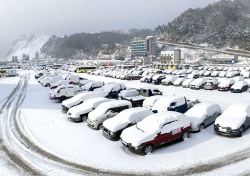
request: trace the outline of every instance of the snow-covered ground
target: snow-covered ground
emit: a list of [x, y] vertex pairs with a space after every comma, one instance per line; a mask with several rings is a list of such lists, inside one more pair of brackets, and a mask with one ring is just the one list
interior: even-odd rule
[[[67, 119], [67, 115], [61, 112], [61, 104], [57, 102], [50, 100], [48, 94], [49, 89], [41, 86], [32, 76], [27, 90], [27, 94], [23, 106], [23, 122], [27, 133], [33, 141], [42, 148], [69, 161], [80, 163], [85, 165], [99, 168], [105, 170], [110, 170], [124, 172], [129, 171], [135, 173], [162, 173], [181, 168], [197, 166], [203, 163], [211, 163], [229, 155], [250, 147], [250, 130], [246, 131], [242, 138], [230, 138], [216, 135], [213, 130], [213, 126], [210, 126], [200, 133], [193, 133], [190, 138], [184, 141], [162, 147], [156, 150], [152, 154], [145, 156], [136, 155], [125, 149], [122, 145], [120, 141], [114, 142], [107, 139], [102, 135], [102, 131], [96, 131], [89, 128], [85, 122], [81, 123], [75, 123], [71, 122]], [[250, 95], [248, 92], [237, 94], [233, 94], [229, 92], [224, 92], [186, 89], [178, 87], [156, 85], [166, 95], [171, 94], [180, 95], [184, 95], [188, 98], [197, 98], [201, 101], [206, 102], [214, 102], [219, 104], [223, 110], [233, 103], [240, 101], [249, 101]], [[97, 81], [113, 82], [111, 81], [124, 82], [127, 87], [134, 87], [139, 88], [148, 84], [143, 84], [138, 81], [127, 81], [117, 80], [100, 76], [81, 74], [82, 78], [83, 77]], [[248, 169], [247, 164], [243, 162], [240, 162], [236, 165], [224, 167], [223, 169], [215, 170], [208, 174], [221, 175], [219, 173], [230, 174], [233, 167], [238, 168], [232, 174], [241, 173]]]

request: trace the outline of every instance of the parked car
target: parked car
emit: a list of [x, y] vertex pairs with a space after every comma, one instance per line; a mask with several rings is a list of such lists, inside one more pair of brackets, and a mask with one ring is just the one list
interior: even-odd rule
[[63, 101], [76, 95], [76, 92], [81, 89], [79, 85], [72, 85], [68, 84], [70, 85], [63, 85], [59, 86], [55, 89], [50, 90], [50, 99], [55, 100], [59, 100], [60, 102], [64, 102]]
[[218, 71], [214, 71], [211, 73], [211, 77], [219, 77], [220, 72]]
[[121, 93], [119, 92], [126, 89], [125, 85], [122, 83], [111, 83], [107, 84], [101, 87], [94, 90], [94, 92], [100, 91], [108, 93], [107, 94], [107, 96], [105, 97], [110, 98], [118, 98], [118, 94]]
[[226, 77], [229, 78], [233, 78], [235, 75], [236, 74], [232, 71], [228, 72], [227, 71]]
[[163, 79], [165, 79], [165, 75], [163, 74], [157, 74], [159, 75], [154, 75], [152, 78], [152, 83], [157, 85], [160, 84]]
[[195, 80], [190, 83], [190, 88], [193, 89], [200, 89], [204, 88], [204, 86], [205, 82], [209, 79], [207, 78], [199, 78]]
[[[160, 90], [156, 88], [146, 87], [144, 87], [139, 90], [139, 94], [137, 96], [135, 90], [131, 90], [131, 92], [127, 91], [124, 91], [120, 93], [121, 100], [122, 99], [127, 100], [131, 102], [133, 107], [141, 107], [143, 104], [143, 102], [147, 96], [148, 97], [158, 95], [162, 95], [162, 92], [158, 91]], [[134, 92], [134, 96], [130, 96], [133, 95], [130, 93]], [[127, 95], [129, 96], [126, 96]]]
[[85, 101], [89, 99], [99, 97], [103, 97], [103, 98], [108, 96], [108, 93], [104, 91], [101, 91], [97, 92], [84, 92], [76, 94], [74, 97], [68, 99], [63, 101], [62, 104], [62, 112], [67, 113], [69, 109], [77, 105], [79, 105]]
[[105, 102], [114, 101], [113, 99], [109, 99], [101, 97], [96, 97], [94, 98], [90, 98], [85, 101], [82, 103], [78, 105], [72, 107], [68, 110], [67, 114], [69, 119], [74, 122], [82, 122], [87, 119], [89, 112], [93, 111], [93, 110], [101, 104]]
[[148, 116], [153, 114], [151, 111], [145, 108], [141, 107], [135, 107], [137, 108], [133, 108], [124, 110], [118, 114], [114, 117], [103, 122], [103, 135], [112, 140], [119, 140], [120, 138], [121, 133], [124, 129], [129, 127], [137, 123], [142, 120]]
[[178, 139], [183, 140], [188, 137], [191, 127], [189, 119], [183, 114], [176, 112], [164, 112], [162, 113], [154, 114], [147, 117], [140, 122], [135, 125], [128, 128], [123, 131], [121, 135], [121, 141], [124, 146], [133, 151], [141, 153], [145, 155], [153, 152], [154, 148]]
[[225, 71], [221, 71], [219, 75], [219, 77], [226, 77], [227, 72]]
[[236, 81], [231, 87], [231, 92], [234, 93], [240, 93], [244, 92], [248, 90], [248, 83], [245, 81]]
[[182, 83], [187, 79], [182, 77], [177, 79], [173, 82], [174, 87], [175, 86], [179, 86], [183, 84]]
[[172, 85], [175, 80], [179, 78], [179, 75], [167, 75], [165, 79], [162, 80], [161, 84], [164, 85]]
[[237, 102], [226, 109], [216, 120], [214, 124], [214, 129], [216, 133], [224, 135], [232, 136], [236, 136], [241, 137], [246, 129], [249, 128], [250, 124], [250, 104], [247, 102]]
[[197, 73], [192, 73], [188, 75], [187, 78], [188, 79], [195, 79], [199, 78], [199, 74]]
[[188, 107], [186, 98], [182, 96], [178, 97], [179, 96], [167, 96], [159, 99], [155, 102], [152, 108], [152, 112], [157, 113], [168, 111], [174, 111], [184, 113], [188, 110]]
[[82, 86], [82, 89], [80, 90], [85, 91], [93, 91], [98, 88], [102, 88], [100, 87], [104, 86], [104, 82], [94, 82], [96, 81], [85, 84], [87, 85]]
[[227, 91], [231, 89], [231, 87], [235, 82], [235, 80], [233, 79], [229, 79], [222, 81], [218, 86], [218, 90], [221, 91]]
[[219, 82], [218, 84], [218, 79], [216, 78], [211, 78], [207, 80], [204, 85], [204, 89], [207, 90], [212, 90], [217, 89]]
[[89, 113], [87, 121], [89, 127], [93, 128], [94, 129], [99, 129], [101, 128], [104, 121], [108, 119], [113, 117], [122, 111], [126, 109], [132, 108], [132, 103], [126, 100], [117, 100], [115, 101], [107, 102], [103, 103], [96, 108], [96, 109]]
[[191, 122], [191, 131], [195, 132], [199, 131], [198, 132], [202, 130], [213, 123], [220, 114], [221, 116], [221, 109], [219, 105], [214, 103], [199, 103], [188, 110], [185, 114], [189, 119]]
[[143, 107], [148, 109], [151, 110], [154, 104], [158, 99], [164, 97], [161, 95], [157, 95], [153, 96], [145, 98], [145, 100], [143, 102]]
[[244, 72], [243, 75], [244, 78], [249, 78], [250, 76], [250, 72], [248, 71], [246, 72]]
[[196, 79], [187, 79], [182, 83], [182, 87], [186, 88], [190, 87], [191, 82], [195, 80]]

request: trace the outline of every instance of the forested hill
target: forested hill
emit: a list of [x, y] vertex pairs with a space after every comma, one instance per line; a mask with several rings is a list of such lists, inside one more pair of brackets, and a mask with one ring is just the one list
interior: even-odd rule
[[[132, 29], [126, 32], [119, 31], [115, 31], [95, 33], [78, 33], [68, 36], [59, 37], [53, 36], [46, 42], [42, 48], [42, 53], [58, 58], [65, 58], [70, 57], [80, 52], [81, 52], [88, 55], [96, 56], [100, 50], [105, 45], [109, 48], [110, 48], [109, 52], [115, 52], [117, 48], [115, 44], [129, 45], [131, 41], [134, 37], [145, 37], [150, 35], [154, 35], [157, 34], [153, 31], [149, 29], [144, 29], [140, 30], [134, 29]], [[109, 54], [113, 54], [111, 53], [106, 53]]]
[[208, 6], [204, 8], [190, 9], [184, 12], [178, 17], [171, 22], [166, 25], [158, 26], [155, 30], [169, 41], [180, 42], [187, 42], [191, 43], [200, 44], [206, 43], [215, 46], [232, 46], [230, 47], [238, 46], [244, 49], [250, 49], [250, 0], [221, 0], [221, 1]]

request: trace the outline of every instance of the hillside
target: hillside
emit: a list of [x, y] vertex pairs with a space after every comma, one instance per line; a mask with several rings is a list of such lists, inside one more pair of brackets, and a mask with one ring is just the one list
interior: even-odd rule
[[21, 59], [23, 54], [29, 55], [31, 59], [35, 57], [35, 53], [38, 52], [40, 55], [41, 51], [40, 51], [43, 45], [49, 40], [50, 36], [39, 35], [33, 35], [31, 36], [22, 36], [19, 38], [14, 42], [13, 43], [7, 54], [5, 58], [5, 61], [10, 61], [12, 58], [12, 56], [16, 56], [20, 59]]
[[236, 0], [232, 1], [228, 0], [221, 0], [221, 1], [208, 6], [204, 8], [190, 9], [181, 14], [181, 15], [166, 25], [159, 26], [155, 29], [160, 35], [170, 41], [177, 42], [181, 42], [199, 44], [207, 44], [218, 47], [227, 46], [233, 47], [237, 46], [241, 48], [250, 50], [250, 0]]
[[125, 45], [129, 45], [133, 37], [145, 37], [149, 35], [155, 35], [156, 33], [149, 29], [138, 30], [136, 29], [132, 29], [127, 32], [115, 31], [108, 32], [92, 33], [79, 33], [68, 36], [61, 37], [53, 36], [44, 44], [41, 51], [46, 55], [58, 58], [67, 58], [76, 56], [80, 54], [85, 55], [88, 57], [95, 57], [101, 52], [107, 54], [119, 53], [120, 47], [124, 53], [124, 48], [117, 44]]

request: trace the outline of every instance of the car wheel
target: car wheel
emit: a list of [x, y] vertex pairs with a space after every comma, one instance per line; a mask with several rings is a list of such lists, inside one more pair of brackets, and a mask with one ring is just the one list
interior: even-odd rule
[[205, 129], [205, 125], [203, 124], [202, 123], [199, 127], [199, 131], [201, 131]]
[[189, 132], [187, 131], [185, 131], [182, 136], [181, 140], [183, 141], [187, 138], [189, 138]]
[[152, 153], [154, 148], [153, 145], [146, 145], [143, 149], [143, 154], [146, 155], [149, 153]]
[[87, 117], [83, 115], [80, 115], [81, 120], [79, 121], [82, 122], [87, 120]]
[[46, 87], [50, 87], [50, 84], [48, 83], [47, 82]]
[[98, 126], [98, 130], [102, 129], [103, 128], [103, 124], [99, 124]]
[[238, 137], [241, 137], [243, 134], [244, 130], [244, 126], [240, 128], [238, 135]]
[[65, 96], [61, 96], [63, 97], [60, 97], [59, 101], [62, 102], [67, 98]]

